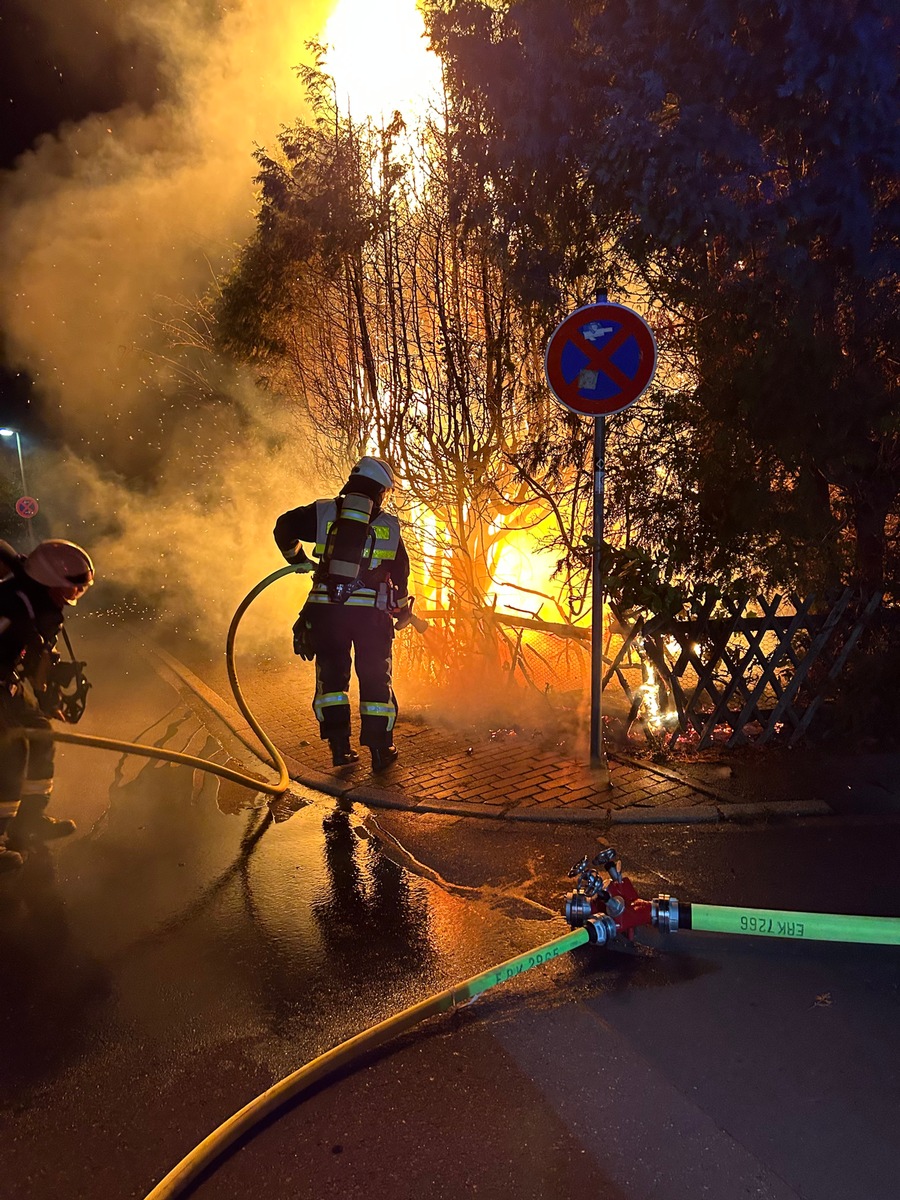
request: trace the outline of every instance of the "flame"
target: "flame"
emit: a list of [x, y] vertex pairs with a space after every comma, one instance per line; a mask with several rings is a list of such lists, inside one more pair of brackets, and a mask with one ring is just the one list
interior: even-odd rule
[[644, 682], [637, 690], [642, 699], [642, 708], [646, 727], [653, 734], [658, 734], [674, 725], [678, 718], [677, 710], [664, 710], [659, 703], [659, 690], [655, 668], [647, 656], [642, 639], [640, 639], [640, 647], [644, 661], [643, 666]]
[[323, 41], [327, 48], [325, 66], [334, 81], [339, 105], [348, 108], [355, 118], [385, 119], [397, 109], [409, 120], [423, 114], [432, 96], [438, 92], [441, 84], [440, 60], [427, 48], [423, 18], [414, 0], [339, 0], [323, 30]]
[[416, 505], [412, 515], [412, 524], [418, 529], [422, 551], [422, 561], [418, 566], [422, 575], [417, 584], [418, 603], [420, 608], [443, 609], [447, 603], [447, 594], [445, 570], [445, 560], [447, 540], [445, 527], [441, 526], [436, 515], [423, 505]]
[[646, 723], [651, 730], [658, 731], [665, 726], [665, 716], [659, 704], [656, 676], [654, 667], [649, 663], [645, 663], [645, 681], [638, 690], [642, 697]]
[[547, 613], [544, 595], [553, 596], [559, 589], [550, 579], [552, 564], [546, 556], [540, 556], [533, 537], [524, 532], [510, 532], [496, 547], [493, 557], [492, 574], [493, 580], [487, 599], [499, 610], [507, 609], [520, 615], [540, 616], [553, 621], [559, 617]]
[[[503, 517], [497, 517], [490, 527], [491, 534], [501, 534], [488, 552], [489, 585], [484, 596], [485, 603], [499, 612], [536, 617], [553, 622], [565, 621], [560, 603], [560, 584], [552, 578], [554, 566], [552, 558], [543, 551], [535, 529], [503, 530]], [[452, 590], [454, 547], [449, 528], [435, 512], [423, 504], [417, 503], [409, 509], [409, 523], [418, 533], [419, 554], [414, 557], [415, 587], [420, 609], [442, 610], [448, 606]]]

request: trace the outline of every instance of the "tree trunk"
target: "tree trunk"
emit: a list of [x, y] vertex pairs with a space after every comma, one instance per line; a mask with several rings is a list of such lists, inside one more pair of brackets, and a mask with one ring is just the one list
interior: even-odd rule
[[852, 497], [854, 530], [856, 538], [855, 561], [856, 581], [865, 593], [884, 590], [885, 525], [892, 498], [885, 495], [885, 489], [876, 485], [856, 492]]

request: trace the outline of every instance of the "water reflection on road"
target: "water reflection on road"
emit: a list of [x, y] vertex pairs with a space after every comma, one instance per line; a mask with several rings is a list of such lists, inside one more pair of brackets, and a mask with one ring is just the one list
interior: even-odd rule
[[[186, 1151], [255, 1094], [323, 1051], [395, 1012], [549, 936], [474, 887], [456, 887], [404, 853], [362, 810], [298, 789], [274, 821], [263, 796], [186, 766], [66, 745], [59, 750], [53, 813], [77, 820], [78, 835], [30, 858], [19, 878], [0, 881], [0, 1133], [4, 1174], [28, 1200], [74, 1196], [140, 1196]], [[79, 731], [167, 747], [222, 763], [247, 754], [214, 724], [208, 728], [132, 648], [106, 633], [86, 647], [94, 689]]]
[[[397, 862], [397, 846], [386, 847], [364, 811], [309, 793], [289, 821], [275, 823], [263, 797], [188, 767], [67, 746], [58, 761], [56, 813], [77, 819], [77, 837], [31, 856], [19, 878], [0, 884], [0, 1035], [4, 1049], [0, 1079], [0, 1121], [16, 1131], [4, 1146], [5, 1163], [27, 1195], [130, 1194], [152, 1179], [195, 1132], [199, 1138], [257, 1091], [348, 1036], [538, 940], [467, 887], [457, 893]], [[149, 675], [126, 706], [95, 705], [86, 732], [105, 732], [223, 761], [228, 757], [195, 716]]]

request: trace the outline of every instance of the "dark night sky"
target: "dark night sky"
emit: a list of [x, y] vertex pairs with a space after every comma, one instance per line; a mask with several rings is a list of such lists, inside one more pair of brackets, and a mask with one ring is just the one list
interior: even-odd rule
[[[46, 0], [0, 0], [0, 73], [3, 113], [0, 125], [0, 167], [9, 167], [18, 155], [29, 148], [41, 134], [55, 131], [63, 121], [80, 119], [94, 112], [106, 112], [129, 100], [148, 107], [159, 98], [159, 77], [156, 57], [149, 45], [119, 40], [112, 28], [93, 22], [93, 30], [84, 25], [87, 14], [74, 5], [71, 12], [54, 17], [35, 15], [47, 10]], [[51, 34], [46, 23], [51, 18], [55, 24]]]
[[[0, 170], [11, 169], [17, 157], [29, 149], [41, 135], [54, 132], [65, 122], [78, 121], [92, 113], [110, 111], [129, 101], [147, 109], [160, 98], [160, 77], [158, 57], [150, 45], [120, 39], [112, 28], [90, 12], [91, 0], [76, 1], [59, 12], [45, 0], [0, 0]], [[27, 377], [6, 370], [4, 349], [0, 341], [0, 420], [18, 425], [24, 432], [38, 419], [29, 402], [31, 384]]]

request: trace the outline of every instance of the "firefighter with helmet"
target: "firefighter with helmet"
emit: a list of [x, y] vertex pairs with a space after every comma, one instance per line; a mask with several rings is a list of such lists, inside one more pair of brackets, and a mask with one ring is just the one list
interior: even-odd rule
[[75, 605], [94, 581], [94, 568], [88, 553], [68, 540], [44, 540], [26, 556], [19, 555], [6, 542], [0, 542], [0, 874], [23, 866], [23, 852], [36, 843], [66, 837], [76, 831], [74, 821], [54, 819], [46, 814], [53, 783], [54, 746], [51, 740], [29, 741], [22, 728], [50, 730], [50, 718], [59, 716], [58, 695], [53, 685], [53, 670], [59, 658], [54, 649], [67, 606]]
[[410, 566], [397, 517], [381, 509], [384, 497], [394, 485], [394, 472], [384, 459], [368, 456], [359, 459], [337, 498], [320, 500], [280, 515], [273, 531], [276, 543], [289, 564], [307, 561], [301, 543], [314, 544], [316, 563], [310, 595], [294, 629], [294, 652], [316, 660], [316, 685], [313, 704], [322, 739], [329, 742], [334, 766], [350, 765], [360, 757], [351, 746], [351, 713], [348, 693], [352, 656], [359, 684], [360, 718], [360, 743], [370, 749], [374, 772], [388, 768], [399, 756], [391, 738], [398, 712], [392, 685], [392, 642], [395, 631], [413, 617], [407, 589]]

